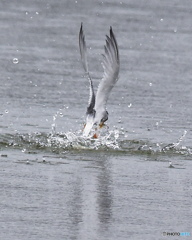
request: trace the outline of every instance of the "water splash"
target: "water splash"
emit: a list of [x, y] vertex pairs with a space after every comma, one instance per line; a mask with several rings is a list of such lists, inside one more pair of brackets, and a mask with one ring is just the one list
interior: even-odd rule
[[50, 135], [48, 139], [48, 145], [49, 147], [54, 146], [67, 149], [74, 149], [78, 150], [83, 149], [96, 149], [94, 150], [103, 149], [111, 149], [115, 150], [120, 149], [118, 143], [119, 133], [118, 129], [113, 131], [109, 131], [108, 134], [102, 136], [102, 135], [97, 139], [91, 138], [93, 137], [88, 137], [86, 138], [82, 136], [82, 131], [79, 131], [75, 133], [71, 132], [66, 132], [65, 134], [61, 135]]
[[176, 149], [181, 143], [184, 139], [187, 133], [187, 130], [185, 130], [181, 136], [177, 141], [177, 142], [169, 144], [162, 148], [162, 151], [166, 151], [172, 149]]
[[51, 131], [52, 135], [55, 135], [56, 133], [56, 120], [58, 115], [58, 111], [54, 116], [53, 114], [53, 122], [51, 126]]
[[63, 113], [61, 111], [57, 111], [56, 114], [53, 115], [53, 122], [51, 126], [51, 133], [52, 135], [56, 135], [57, 134], [56, 130], [57, 124], [56, 126], [56, 121], [58, 117], [59, 115], [59, 117], [63, 117]]
[[10, 134], [0, 135], [0, 149], [17, 149], [25, 154], [38, 151], [51, 152], [58, 153], [58, 154], [70, 151], [88, 150], [95, 151], [106, 151], [120, 153], [120, 152], [137, 155], [143, 154], [150, 155], [168, 155], [172, 154], [181, 156], [192, 156], [192, 148], [190, 147], [181, 146], [181, 144], [187, 134], [186, 130], [179, 139], [174, 143], [169, 144], [163, 147], [163, 143], [154, 143], [148, 140], [141, 140], [133, 139], [135, 140], [128, 139], [127, 134], [125, 135], [122, 131], [117, 129], [111, 130], [106, 129], [106, 131], [101, 133], [99, 138], [95, 139], [91, 137], [86, 138], [82, 136], [82, 131], [60, 133], [56, 133], [56, 125], [55, 123], [57, 116], [54, 115], [54, 120], [51, 133], [41, 133], [39, 132], [27, 134], [21, 134], [17, 133], [13, 135]]

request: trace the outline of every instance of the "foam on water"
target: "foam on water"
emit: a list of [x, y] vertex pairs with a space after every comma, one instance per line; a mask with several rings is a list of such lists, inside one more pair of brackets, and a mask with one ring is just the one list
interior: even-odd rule
[[103, 149], [112, 149], [116, 150], [120, 149], [118, 141], [119, 135], [119, 131], [117, 130], [112, 130], [114, 131], [109, 131], [106, 135], [102, 135], [97, 139], [95, 139], [91, 137], [83, 137], [81, 132], [75, 132], [77, 133], [69, 132], [65, 133], [63, 136], [59, 135], [51, 135], [48, 139], [48, 144], [51, 148], [52, 145], [62, 146], [61, 147], [65, 146], [66, 148], [79, 149], [96, 149], [94, 150]]
[[106, 130], [104, 133], [100, 134], [99, 138], [95, 139], [91, 137], [86, 138], [82, 136], [82, 131], [61, 133], [48, 133], [50, 134], [42, 133], [18, 134], [13, 135], [9, 134], [1, 135], [0, 138], [0, 147], [2, 150], [9, 149], [21, 149], [21, 151], [25, 153], [29, 153], [32, 151], [43, 151], [47, 152], [61, 153], [67, 151], [86, 150], [99, 151], [110, 151], [118, 153], [139, 154], [164, 154], [173, 154], [187, 156], [192, 156], [192, 147], [182, 146], [182, 142], [186, 135], [187, 131], [182, 134], [175, 143], [166, 144], [160, 143], [154, 143], [147, 140], [129, 139], [126, 134], [120, 130], [115, 130]]

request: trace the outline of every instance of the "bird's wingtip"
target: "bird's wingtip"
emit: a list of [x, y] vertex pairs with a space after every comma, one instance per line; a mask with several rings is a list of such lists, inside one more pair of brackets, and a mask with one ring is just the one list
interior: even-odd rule
[[83, 22], [81, 22], [80, 32], [84, 31], [83, 30]]
[[111, 25], [110, 28], [110, 34], [113, 34], [113, 30]]

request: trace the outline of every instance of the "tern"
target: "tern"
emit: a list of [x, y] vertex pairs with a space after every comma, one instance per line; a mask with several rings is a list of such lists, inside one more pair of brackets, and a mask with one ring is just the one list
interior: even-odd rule
[[[79, 45], [82, 64], [86, 75], [89, 81], [89, 85], [90, 93], [87, 110], [86, 115], [86, 123], [83, 132], [83, 137], [88, 137], [93, 126], [97, 126], [96, 130], [97, 129], [102, 128], [104, 124], [108, 119], [108, 111], [106, 110], [106, 106], [109, 95], [112, 89], [118, 80], [119, 70], [120, 65], [118, 45], [114, 34], [111, 26], [110, 29], [110, 34], [106, 36], [106, 43], [104, 47], [103, 61], [102, 64], [104, 71], [103, 76], [98, 87], [96, 95], [94, 91], [92, 79], [90, 75], [88, 67], [87, 54], [87, 50], [85, 38], [83, 30], [83, 24], [81, 24], [79, 35]], [[96, 132], [93, 137], [97, 138]]]

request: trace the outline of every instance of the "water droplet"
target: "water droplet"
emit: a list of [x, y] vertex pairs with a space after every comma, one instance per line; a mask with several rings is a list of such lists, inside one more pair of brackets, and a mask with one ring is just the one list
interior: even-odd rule
[[9, 111], [7, 110], [5, 110], [5, 113], [9, 113]]
[[175, 28], [174, 31], [175, 34], [177, 32], [177, 28]]
[[14, 64], [18, 64], [19, 62], [18, 58], [13, 58], [13, 60], [12, 60]]
[[25, 14], [28, 15], [29, 14], [26, 10]]
[[40, 14], [38, 13], [40, 12], [36, 12], [36, 15]]
[[160, 20], [162, 23], [164, 19], [162, 18]]
[[114, 133], [115, 140], [117, 140], [119, 137], [119, 131], [117, 130], [115, 130]]
[[149, 86], [152, 86], [152, 83], [149, 83]]
[[25, 148], [23, 149], [22, 150], [23, 153], [27, 151], [26, 150]]
[[132, 103], [131, 103], [128, 105], [129, 109], [132, 105]]

